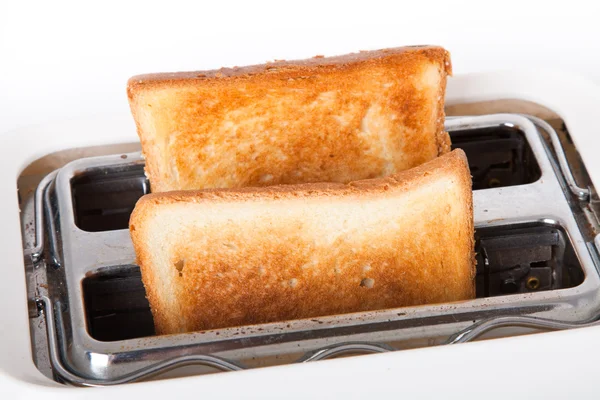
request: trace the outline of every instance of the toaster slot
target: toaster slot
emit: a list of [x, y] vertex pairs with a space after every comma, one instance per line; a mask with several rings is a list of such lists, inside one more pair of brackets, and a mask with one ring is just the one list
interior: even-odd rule
[[[145, 176], [143, 164], [93, 167], [71, 178], [71, 189], [75, 224], [84, 231], [95, 232], [127, 229], [130, 215], [138, 199], [150, 191], [150, 184]], [[540, 176], [540, 170], [532, 151], [523, 133], [518, 129], [505, 126], [498, 126], [488, 128], [450, 131], [453, 148], [462, 148], [468, 157], [474, 190], [519, 185], [535, 182]]]
[[487, 228], [477, 230], [476, 250], [477, 266], [476, 286], [477, 290], [477, 297], [491, 297], [511, 294], [536, 292], [574, 287], [582, 283], [584, 279], [584, 274], [573, 249], [564, 231], [560, 227], [545, 225], [527, 227], [517, 227]]
[[125, 265], [111, 268], [104, 273], [99, 273], [87, 278], [82, 282], [88, 329], [92, 337], [101, 341], [113, 341], [154, 335], [154, 328], [153, 321], [140, 273], [139, 267], [132, 265]]
[[459, 148], [466, 152], [473, 181], [473, 190], [520, 185], [532, 183], [539, 179], [541, 175], [540, 169], [536, 161], [531, 148], [522, 132], [517, 128], [506, 126], [454, 131], [450, 132], [452, 148]]
[[90, 232], [108, 231], [128, 228], [129, 217], [138, 199], [143, 195], [149, 192], [149, 183], [144, 174], [144, 166], [140, 164], [127, 166], [94, 168], [79, 174], [71, 179], [71, 188], [75, 223], [80, 229]]
[[[476, 286], [478, 299], [505, 295], [547, 291], [573, 287], [583, 283], [584, 275], [573, 248], [563, 229], [552, 225], [537, 224], [529, 226], [506, 226], [477, 229], [477, 237], [475, 250], [477, 255], [477, 267]], [[93, 338], [103, 341], [113, 341], [154, 335], [153, 320], [142, 283], [139, 267], [132, 264], [105, 269], [82, 280], [88, 331]]]

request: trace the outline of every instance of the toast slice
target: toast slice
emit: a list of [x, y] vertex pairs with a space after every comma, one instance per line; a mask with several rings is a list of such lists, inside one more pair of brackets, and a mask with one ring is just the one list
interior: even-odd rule
[[424, 46], [387, 49], [335, 57], [272, 63], [248, 67], [198, 72], [170, 73], [136, 76], [128, 81], [128, 97], [146, 160], [146, 171], [153, 192], [214, 188], [228, 188], [316, 182], [349, 182], [355, 180], [387, 176], [418, 165], [450, 150], [450, 139], [444, 129], [444, 100], [447, 75], [451, 73], [450, 55], [444, 48]]
[[357, 181], [348, 184], [324, 183], [231, 189], [219, 189], [148, 194], [138, 201], [130, 221], [130, 231], [158, 334], [164, 334], [211, 329], [416, 305], [449, 302], [470, 299], [475, 296], [474, 237], [471, 179], [465, 155], [460, 149], [390, 177]]

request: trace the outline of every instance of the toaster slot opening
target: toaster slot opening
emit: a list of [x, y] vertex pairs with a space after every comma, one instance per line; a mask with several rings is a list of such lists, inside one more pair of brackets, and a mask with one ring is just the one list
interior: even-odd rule
[[71, 179], [71, 190], [72, 194], [75, 224], [82, 230], [90, 232], [108, 231], [128, 228], [129, 218], [138, 199], [143, 195], [149, 192], [149, 184], [144, 174], [144, 165], [139, 164], [135, 165], [95, 168], [77, 175]]
[[[539, 223], [532, 225], [503, 226], [477, 229], [476, 235], [477, 271], [476, 281], [477, 297], [481, 298], [562, 289], [576, 286], [583, 282], [584, 275], [568, 236], [561, 227]], [[114, 341], [154, 335], [152, 315], [146, 298], [139, 267], [132, 265], [123, 265], [105, 269], [84, 279], [82, 283], [87, 321], [87, 328], [90, 336], [101, 341]]]
[[[84, 231], [93, 232], [127, 229], [130, 215], [138, 199], [149, 191], [150, 185], [144, 174], [144, 167], [141, 163], [133, 165], [117, 165], [91, 169], [77, 175], [71, 181], [75, 225]], [[497, 187], [520, 185], [534, 182], [542, 176], [532, 151], [523, 133], [515, 128], [502, 126], [496, 127], [450, 132], [453, 148], [462, 148], [467, 155], [473, 179], [473, 190]]]
[[477, 274], [476, 279], [477, 297], [492, 297], [520, 293], [527, 293], [568, 288], [577, 286], [583, 282], [584, 274], [573, 248], [566, 234], [562, 228], [556, 226], [541, 224], [531, 226], [500, 227], [478, 229], [476, 233], [476, 242]]
[[540, 178], [541, 172], [534, 155], [524, 135], [520, 130], [506, 126], [485, 128], [450, 132], [453, 149], [459, 148], [466, 152], [473, 181], [473, 189], [477, 190], [498, 187], [521, 185], [535, 182]]
[[82, 285], [87, 321], [87, 330], [93, 338], [102, 341], [114, 341], [155, 335], [152, 316], [142, 281], [139, 267], [134, 265], [122, 265], [107, 269], [84, 279]]

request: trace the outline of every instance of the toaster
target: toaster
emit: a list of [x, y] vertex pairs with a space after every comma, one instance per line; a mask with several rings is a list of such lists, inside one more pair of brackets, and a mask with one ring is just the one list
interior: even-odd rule
[[[586, 141], [596, 125], [585, 110], [600, 107], [600, 101], [588, 83], [577, 78], [547, 74], [488, 73], [457, 76], [449, 80], [445, 125], [454, 146], [466, 152], [473, 181], [477, 296], [474, 300], [357, 313], [171, 335], [156, 335], [128, 230], [128, 220], [137, 200], [150, 191], [138, 142], [130, 141], [132, 125], [118, 122], [101, 146], [61, 144], [60, 150], [39, 156], [22, 170], [16, 181], [19, 208], [4, 209], [20, 220], [22, 264], [12, 274], [24, 280], [23, 295], [10, 300], [23, 305], [14, 328], [29, 336], [30, 363], [38, 373], [59, 386], [122, 386], [141, 381], [168, 384], [182, 377], [200, 383], [218, 376], [223, 383], [249, 372], [268, 376], [271, 371], [325, 365], [335, 359], [331, 365], [353, 366], [378, 362], [402, 363], [403, 354], [425, 354], [428, 358], [449, 347], [457, 349], [475, 344], [512, 343], [550, 335], [547, 331], [591, 332], [600, 322], [600, 205], [593, 178], [600, 179], [600, 167]], [[561, 93], [577, 93], [578, 101], [571, 104]], [[77, 124], [70, 128], [76, 135]]]

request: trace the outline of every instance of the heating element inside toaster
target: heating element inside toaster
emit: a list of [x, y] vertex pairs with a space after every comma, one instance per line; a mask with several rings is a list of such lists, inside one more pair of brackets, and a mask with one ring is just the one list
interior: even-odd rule
[[44, 178], [31, 198], [23, 199], [22, 213], [34, 358], [39, 369], [56, 380], [78, 385], [107, 385], [139, 380], [177, 366], [193, 364], [199, 366], [195, 373], [230, 370], [316, 360], [338, 355], [397, 350], [471, 340], [492, 326], [510, 327], [502, 331], [503, 336], [530, 332], [517, 326], [540, 327], [568, 327], [595, 321], [600, 303], [600, 277], [596, 268], [599, 253], [593, 243], [597, 225], [593, 203], [595, 194], [592, 187], [578, 188], [568, 166], [555, 129], [536, 118], [513, 114], [447, 118], [446, 126], [454, 147], [465, 150], [473, 178], [477, 263], [476, 300], [375, 311], [157, 337], [127, 228], [129, 216], [138, 198], [150, 190], [139, 152], [75, 160]]

